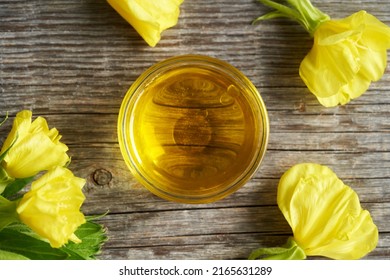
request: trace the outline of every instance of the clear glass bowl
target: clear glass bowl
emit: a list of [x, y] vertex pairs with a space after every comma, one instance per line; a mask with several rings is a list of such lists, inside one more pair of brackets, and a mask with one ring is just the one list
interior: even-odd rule
[[121, 151], [125, 161], [133, 175], [149, 190], [162, 198], [183, 203], [207, 203], [216, 201], [234, 192], [246, 183], [258, 169], [266, 150], [269, 132], [269, 122], [265, 106], [259, 93], [253, 84], [238, 70], [229, 64], [214, 58], [198, 55], [185, 55], [171, 58], [156, 64], [144, 72], [132, 85], [125, 96], [119, 112], [118, 125], [118, 135]]

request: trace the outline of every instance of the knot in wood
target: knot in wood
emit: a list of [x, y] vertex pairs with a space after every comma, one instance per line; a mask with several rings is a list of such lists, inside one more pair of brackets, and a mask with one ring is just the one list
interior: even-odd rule
[[108, 170], [102, 169], [97, 169], [93, 174], [93, 178], [96, 184], [102, 186], [109, 184], [112, 179], [112, 174]]

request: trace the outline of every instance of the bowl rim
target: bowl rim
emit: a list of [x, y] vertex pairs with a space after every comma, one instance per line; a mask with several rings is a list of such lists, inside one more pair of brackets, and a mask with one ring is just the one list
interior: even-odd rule
[[[266, 107], [260, 93], [251, 81], [239, 70], [227, 62], [210, 56], [195, 54], [185, 54], [171, 57], [156, 63], [143, 72], [132, 84], [126, 93], [122, 101], [118, 115], [117, 130], [118, 140], [122, 156], [127, 166], [136, 180], [152, 193], [164, 199], [175, 202], [195, 204], [215, 202], [235, 192], [249, 181], [259, 169], [266, 153], [269, 137], [269, 119]], [[211, 67], [219, 71], [224, 74], [228, 74], [236, 81], [247, 88], [250, 93], [258, 106], [257, 111], [252, 113], [261, 123], [262, 131], [261, 129], [256, 149], [256, 153], [253, 153], [251, 161], [242, 173], [230, 184], [225, 188], [214, 194], [200, 195], [195, 196], [191, 195], [180, 195], [168, 192], [156, 186], [147, 176], [146, 172], [141, 171], [133, 161], [137, 156], [132, 152], [131, 145], [127, 144], [130, 139], [126, 135], [126, 131], [130, 130], [130, 124], [126, 130], [125, 125], [131, 120], [133, 111], [137, 100], [142, 94], [139, 88], [144, 88], [151, 84], [158, 76], [153, 76], [164, 70], [171, 70], [184, 64], [192, 67], [201, 65]]]

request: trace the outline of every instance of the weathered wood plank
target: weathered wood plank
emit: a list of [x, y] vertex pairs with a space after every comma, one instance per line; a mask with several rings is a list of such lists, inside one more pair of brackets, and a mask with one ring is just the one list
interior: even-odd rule
[[[365, 152], [359, 151], [351, 152], [325, 151], [295, 150], [291, 147], [287, 153], [285, 150], [268, 150], [261, 166], [255, 177], [258, 178], [278, 178], [289, 168], [295, 164], [305, 162], [317, 162], [321, 164], [327, 165], [333, 169], [339, 176], [345, 179], [356, 178], [360, 179], [369, 178], [388, 178], [390, 171], [390, 153], [386, 152], [377, 152], [373, 151]], [[111, 161], [113, 160], [124, 169], [118, 148], [107, 146], [98, 146], [94, 149], [92, 145], [87, 144], [82, 146], [71, 146], [71, 154], [74, 160], [72, 164], [75, 167], [82, 164], [86, 164], [92, 160], [98, 165], [99, 161], [103, 165], [105, 160]], [[109, 158], [108, 152], [112, 152]], [[87, 163], [82, 161], [87, 160]]]
[[[251, 250], [261, 246], [271, 246], [282, 245], [284, 241], [279, 244], [266, 244], [263, 240], [259, 245], [254, 245], [252, 239], [236, 240], [244, 236], [257, 234], [261, 236], [260, 240], [271, 233], [277, 236], [279, 241], [283, 235], [285, 241], [292, 232], [279, 211], [274, 207], [252, 207], [250, 208], [195, 209], [180, 211], [167, 211], [113, 215], [108, 216], [103, 221], [112, 232], [114, 237], [107, 243], [107, 248], [129, 248], [121, 251], [127, 252], [127, 258], [138, 258], [141, 251], [149, 257], [174, 258], [177, 251], [192, 259], [202, 255], [204, 259], [219, 258], [218, 251], [223, 251], [227, 254], [226, 249], [230, 247], [230, 259], [245, 258], [242, 254], [243, 245], [248, 255], [248, 242]], [[370, 205], [369, 210], [378, 220], [387, 221], [390, 217], [390, 203], [377, 205]], [[390, 230], [389, 225], [379, 222], [378, 226], [380, 231], [385, 233]], [[378, 246], [378, 254], [384, 244], [385, 248], [389, 248], [381, 241]], [[167, 248], [170, 248], [169, 252], [165, 252]], [[160, 252], [169, 253], [164, 255]]]
[[[105, 223], [111, 232], [116, 233], [110, 240], [110, 244], [124, 245], [137, 244], [137, 240], [141, 241], [143, 245], [154, 245], [153, 242], [159, 242], [167, 237], [181, 236], [206, 235], [211, 235], [223, 233], [250, 233], [257, 232], [262, 233], [289, 234], [291, 230], [288, 225], [277, 206], [263, 206], [259, 207], [221, 208], [196, 208], [180, 210], [153, 211], [116, 214], [112, 214], [102, 218], [102, 222]], [[390, 232], [390, 226], [387, 222], [390, 217], [390, 203], [385, 203], [376, 204], [365, 204], [366, 208], [371, 212], [381, 232]]]
[[[128, 259], [132, 260], [141, 259], [190, 259], [194, 260], [199, 259], [246, 259], [253, 250], [262, 247], [272, 247], [279, 246], [285, 243], [289, 235], [266, 235], [251, 233], [253, 234], [223, 234], [212, 236], [205, 236], [201, 237], [195, 236], [190, 239], [194, 242], [187, 245], [188, 241], [183, 241], [184, 244], [179, 246], [175, 245], [165, 245], [149, 247], [112, 247], [106, 246], [101, 256], [102, 259]], [[379, 243], [376, 249], [365, 257], [365, 259], [386, 259], [390, 259], [388, 244], [390, 240], [390, 234], [386, 233], [380, 235]], [[318, 257], [309, 257], [309, 259], [318, 259]]]
[[[295, 150], [307, 150], [351, 152], [385, 152], [389, 151], [390, 134], [390, 116], [387, 112], [373, 113], [364, 112], [360, 113], [330, 114], [329, 115], [297, 113], [289, 114], [288, 111], [269, 111], [270, 121], [270, 135], [269, 148], [273, 150], [288, 150], [293, 146]], [[52, 115], [40, 114], [34, 111], [35, 116], [40, 115], [46, 117], [50, 125], [58, 128], [63, 136], [64, 142], [71, 146], [81, 145], [91, 143], [101, 143], [112, 144], [117, 143], [117, 114], [74, 114]], [[3, 126], [2, 131], [8, 131], [13, 123], [10, 121]], [[64, 109], [70, 105], [63, 102]], [[119, 103], [116, 108], [118, 111]], [[83, 133], [79, 133], [82, 129]]]
[[[93, 169], [89, 175], [84, 176], [89, 179], [85, 190], [88, 199], [84, 205], [85, 211], [92, 214], [98, 214], [107, 210], [114, 214], [119, 214], [135, 212], [141, 212], [194, 209], [200, 208], [205, 209], [227, 207], [245, 207], [272, 206], [276, 206], [276, 199], [278, 179], [253, 179], [235, 193], [220, 201], [214, 203], [202, 205], [198, 205], [178, 204], [162, 200], [153, 195], [130, 177], [125, 181], [126, 176], [122, 176], [123, 181], [119, 181], [113, 173], [114, 179], [105, 185], [98, 185], [94, 179], [94, 175], [97, 169]], [[390, 192], [387, 184], [388, 180], [384, 179], [352, 179], [344, 180], [345, 183], [356, 191], [363, 205], [374, 203], [380, 204], [390, 202]]]

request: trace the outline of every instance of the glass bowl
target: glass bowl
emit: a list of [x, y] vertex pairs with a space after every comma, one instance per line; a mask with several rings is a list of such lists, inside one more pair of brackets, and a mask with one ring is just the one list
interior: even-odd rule
[[248, 181], [258, 169], [266, 150], [269, 132], [269, 122], [266, 108], [258, 91], [248, 78], [230, 64], [211, 57], [196, 55], [184, 55], [167, 59], [154, 65], [143, 73], [132, 85], [125, 96], [120, 109], [118, 121], [118, 137], [121, 151], [125, 161], [135, 178], [151, 192], [164, 199], [184, 203], [209, 203], [220, 199], [236, 191]]

